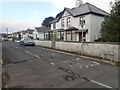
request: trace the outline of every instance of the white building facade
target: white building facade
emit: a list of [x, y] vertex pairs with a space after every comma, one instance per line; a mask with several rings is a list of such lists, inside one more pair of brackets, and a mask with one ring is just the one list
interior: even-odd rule
[[[93, 42], [99, 38], [100, 34], [101, 25], [104, 20], [104, 19], [106, 15], [107, 17], [108, 13], [104, 11], [89, 3], [81, 4], [83, 3], [78, 4], [79, 0], [77, 0], [77, 5], [76, 7], [71, 9], [67, 8], [65, 8], [60, 16], [55, 19], [51, 22], [51, 30], [57, 30], [55, 31], [62, 29], [63, 29], [62, 32], [64, 29], [64, 41], [80, 41], [81, 43], [82, 39], [87, 42]], [[83, 27], [81, 27], [81, 19], [84, 20]]]

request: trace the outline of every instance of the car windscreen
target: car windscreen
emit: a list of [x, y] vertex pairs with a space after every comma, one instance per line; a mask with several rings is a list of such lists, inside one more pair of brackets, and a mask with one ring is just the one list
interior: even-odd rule
[[23, 40], [26, 42], [34, 42], [30, 39], [28, 38]]

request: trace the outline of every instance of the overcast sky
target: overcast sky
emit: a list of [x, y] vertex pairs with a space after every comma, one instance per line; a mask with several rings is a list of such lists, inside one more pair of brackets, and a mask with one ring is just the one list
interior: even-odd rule
[[[64, 9], [64, 7], [72, 8], [76, 6], [75, 5], [76, 0], [0, 0], [0, 32], [6, 32], [6, 28], [8, 28], [8, 30], [10, 33], [21, 30], [26, 29], [29, 27], [32, 28], [36, 27], [40, 27], [43, 20], [47, 17], [51, 16], [55, 17], [56, 15], [57, 14]], [[82, 0], [84, 4], [85, 3], [88, 2], [102, 9], [107, 12], [110, 12], [110, 7], [109, 5], [111, 1], [115, 1], [113, 0]], [[1, 26], [2, 24], [2, 28]]]

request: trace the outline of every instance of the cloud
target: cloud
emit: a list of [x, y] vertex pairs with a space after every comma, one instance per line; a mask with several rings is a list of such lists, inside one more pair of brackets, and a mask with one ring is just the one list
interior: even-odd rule
[[[66, 7], [71, 8], [75, 6], [75, 1], [77, 0], [0, 0], [0, 2], [41, 2], [48, 3], [52, 5], [54, 7], [52, 11], [54, 12], [49, 13], [51, 14], [47, 16], [49, 17], [50, 15], [55, 17], [58, 13], [64, 9], [64, 7]], [[41, 19], [39, 20], [25, 21], [9, 20], [1, 20], [3, 21], [2, 23], [2, 27], [5, 27], [1, 29], [3, 30], [0, 30], [0, 31], [4, 31], [4, 32], [6, 31], [5, 28], [9, 28], [10, 33], [11, 32], [16, 31], [22, 29], [27, 29], [28, 27], [33, 28], [36, 26], [41, 26], [42, 21], [40, 21]], [[82, 0], [84, 4], [85, 3], [88, 2], [108, 12], [109, 12], [110, 7], [109, 6], [109, 5], [111, 1], [115, 1], [113, 0]], [[32, 13], [33, 18], [38, 16], [39, 12], [37, 10], [33, 10]]]
[[23, 21], [11, 20], [9, 23], [9, 20], [5, 20], [1, 22], [0, 21], [0, 25], [3, 27], [0, 27], [0, 34], [1, 32], [5, 33], [6, 32], [6, 28], [8, 28], [8, 32], [10, 33], [22, 30], [26, 30], [28, 27], [34, 29], [34, 27], [39, 27], [40, 25], [40, 23], [36, 21]]

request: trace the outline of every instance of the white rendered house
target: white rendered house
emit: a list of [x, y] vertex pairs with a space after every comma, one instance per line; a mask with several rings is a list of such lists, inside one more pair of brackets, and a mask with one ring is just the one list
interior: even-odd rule
[[43, 40], [45, 39], [45, 32], [48, 30], [50, 30], [50, 28], [43, 26], [41, 27], [35, 27], [35, 29], [33, 33], [34, 35], [34, 39], [38, 39]]
[[[109, 15], [108, 14], [108, 13], [89, 3], [82, 4], [81, 0], [77, 0], [76, 3], [76, 7], [72, 8], [73, 9], [65, 8], [64, 9], [51, 23], [51, 30], [56, 30], [58, 34], [57, 37], [59, 40], [59, 37], [64, 35], [64, 41], [80, 41], [81, 43], [82, 39], [87, 42], [93, 42], [99, 38], [100, 33], [101, 25], [104, 20], [105, 16]], [[83, 26], [82, 24], [81, 22], [83, 22]], [[81, 27], [82, 26], [84, 27]]]

